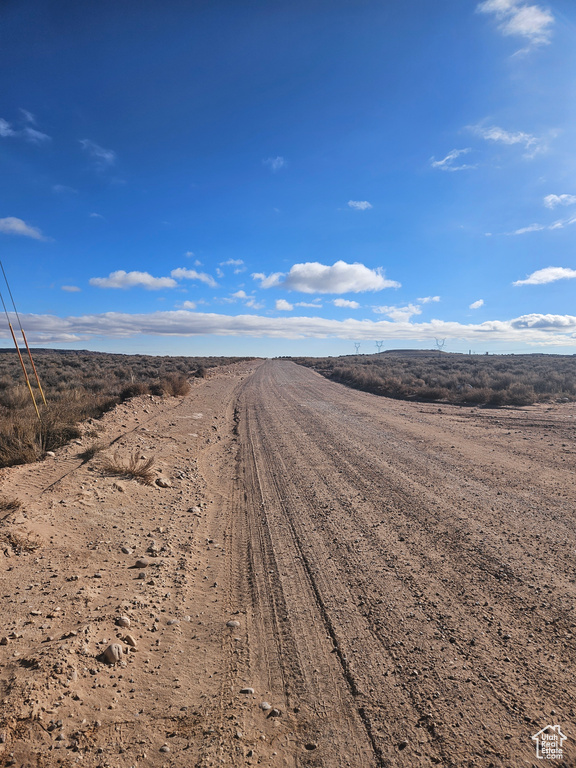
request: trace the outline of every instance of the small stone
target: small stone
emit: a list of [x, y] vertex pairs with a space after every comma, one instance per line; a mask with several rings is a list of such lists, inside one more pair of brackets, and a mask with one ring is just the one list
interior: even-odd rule
[[180, 623], [178, 619], [170, 619], [166, 622], [168, 626], [177, 625]]
[[137, 643], [134, 637], [133, 636], [128, 634], [123, 639], [125, 643], [135, 649], [137, 648]]
[[156, 478], [155, 484], [159, 487], [162, 488], [170, 488], [172, 484], [171, 483], [169, 479], [163, 476]]
[[103, 654], [104, 659], [107, 663], [111, 664], [115, 664], [122, 660], [123, 654], [122, 646], [117, 643], [113, 643], [107, 647]]
[[268, 717], [271, 718], [276, 717], [280, 717], [282, 713], [281, 710], [280, 710], [276, 708], [272, 708], [269, 712]]
[[122, 483], [118, 482], [114, 482], [113, 484], [113, 488], [118, 491], [121, 492], [125, 492], [125, 487]]
[[305, 744], [305, 749], [309, 751], [312, 751], [316, 749], [318, 745], [312, 742], [310, 742]]
[[138, 574], [137, 579], [142, 580], [144, 580], [146, 577], [144, 572], [142, 571]]
[[254, 689], [250, 687], [248, 687], [240, 689], [240, 693], [243, 694], [248, 694], [246, 695], [254, 694]]
[[123, 553], [128, 555], [133, 554], [133, 550], [131, 548], [127, 546], [123, 546], [121, 549], [122, 553]]
[[160, 749], [159, 751], [163, 753], [169, 753], [170, 751], [170, 747], [166, 744], [164, 744]]
[[231, 620], [226, 623], [226, 625], [227, 627], [232, 628], [236, 628], [240, 627], [240, 622], [236, 620]]
[[55, 452], [51, 451], [47, 451], [45, 455], [47, 457], [55, 457]]
[[259, 706], [263, 711], [267, 711], [272, 709], [272, 707], [270, 703], [266, 701], [262, 701]]
[[408, 742], [404, 740], [398, 743], [398, 749], [401, 750], [405, 749], [408, 745]]
[[117, 626], [128, 628], [131, 624], [130, 618], [126, 616], [120, 616], [116, 621]]
[[142, 557], [137, 560], [135, 564], [136, 569], [137, 568], [145, 568], [149, 566], [151, 561], [150, 560], [150, 559], [146, 557]]
[[8, 637], [4, 636], [0, 639], [0, 645], [5, 646], [7, 645], [9, 641]]

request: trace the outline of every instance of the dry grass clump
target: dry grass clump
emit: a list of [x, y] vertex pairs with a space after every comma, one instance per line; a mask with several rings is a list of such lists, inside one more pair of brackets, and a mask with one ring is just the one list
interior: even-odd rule
[[85, 462], [90, 460], [108, 446], [104, 441], [94, 440], [91, 444], [87, 446], [85, 450], [79, 453], [78, 456], [80, 458]]
[[328, 378], [358, 389], [380, 395], [400, 399], [482, 405], [491, 407], [508, 406], [523, 406], [538, 402], [576, 400], [576, 356], [544, 355], [468, 355], [417, 351], [404, 353], [391, 351], [386, 353], [335, 358], [293, 358], [295, 362], [313, 368]]
[[32, 552], [40, 547], [41, 543], [39, 539], [26, 534], [22, 534], [14, 532], [0, 531], [0, 547], [4, 547], [8, 545], [12, 551], [18, 554], [26, 552]]
[[153, 470], [154, 458], [142, 459], [136, 451], [129, 457], [127, 461], [122, 459], [117, 450], [112, 457], [106, 457], [101, 463], [100, 468], [103, 474], [107, 476], [116, 476], [128, 479], [134, 479], [144, 485], [152, 486], [154, 479], [154, 472]]
[[18, 499], [12, 498], [0, 497], [0, 512], [11, 512], [16, 511], [21, 508], [22, 504]]

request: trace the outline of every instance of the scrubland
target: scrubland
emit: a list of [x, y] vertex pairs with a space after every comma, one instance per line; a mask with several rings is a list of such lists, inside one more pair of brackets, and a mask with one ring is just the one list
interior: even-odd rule
[[10, 466], [36, 460], [46, 453], [79, 436], [78, 424], [89, 418], [98, 418], [119, 403], [131, 397], [146, 394], [157, 396], [177, 396], [186, 394], [190, 387], [188, 379], [192, 377], [204, 377], [208, 369], [244, 359], [216, 357], [179, 357], [113, 354], [78, 351], [37, 350], [32, 353], [48, 405], [44, 406], [33, 375], [29, 372], [32, 386], [41, 415], [40, 421], [33, 406], [15, 350], [2, 350], [0, 354], [0, 467]]
[[292, 358], [294, 362], [312, 368], [326, 377], [356, 389], [396, 399], [429, 401], [492, 406], [524, 406], [539, 402], [566, 402], [576, 400], [576, 356], [544, 355], [465, 355], [422, 351], [406, 352], [399, 351], [376, 354], [321, 358]]

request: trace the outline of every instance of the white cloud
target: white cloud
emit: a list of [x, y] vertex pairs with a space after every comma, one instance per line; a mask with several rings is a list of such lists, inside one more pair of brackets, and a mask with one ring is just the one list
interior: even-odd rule
[[248, 296], [244, 290], [239, 290], [232, 294], [233, 298], [240, 299], [246, 299], [249, 297]]
[[20, 107], [20, 111], [25, 121], [31, 124], [36, 124], [36, 119], [34, 115], [29, 111], [25, 109], [21, 108]]
[[112, 150], [104, 148], [89, 139], [78, 140], [84, 150], [94, 159], [99, 167], [103, 169], [114, 165], [117, 157], [115, 152]]
[[552, 209], [559, 205], [563, 206], [567, 206], [576, 204], [576, 195], [566, 194], [557, 195], [553, 194], [550, 194], [544, 197], [544, 204], [547, 208]]
[[32, 226], [27, 224], [21, 219], [14, 217], [8, 217], [0, 219], [0, 232], [7, 234], [19, 235], [38, 240], [47, 240], [47, 239], [38, 228]]
[[36, 144], [41, 144], [46, 142], [51, 141], [51, 137], [46, 134], [39, 131], [35, 129], [29, 127], [25, 127], [21, 132], [21, 134], [28, 142]]
[[297, 302], [296, 301], [295, 306], [301, 307], [318, 308], [322, 308], [323, 305], [321, 304], [319, 299], [317, 299], [310, 302]]
[[474, 310], [477, 309], [481, 308], [484, 304], [484, 300], [483, 299], [479, 299], [469, 305], [469, 308]]
[[418, 298], [417, 301], [422, 304], [425, 304], [433, 302], [440, 302], [441, 298], [440, 296], [427, 296], [429, 297]]
[[268, 166], [274, 173], [281, 169], [287, 166], [287, 162], [284, 157], [280, 156], [270, 157], [264, 160], [263, 161], [264, 165]]
[[260, 281], [260, 287], [266, 289], [280, 285], [282, 281], [281, 278], [284, 277], [284, 273], [277, 272], [271, 274], [267, 276], [263, 273], [253, 273], [252, 278]]
[[548, 228], [544, 225], [542, 225], [535, 223], [516, 230], [510, 234], [516, 235], [520, 235], [528, 233], [537, 231], [541, 231]]
[[382, 268], [371, 269], [360, 263], [348, 264], [340, 259], [331, 266], [321, 264], [317, 262], [309, 262], [293, 265], [288, 273], [276, 273], [266, 276], [262, 273], [252, 274], [253, 278], [261, 281], [261, 288], [267, 288], [281, 286], [287, 290], [292, 290], [307, 293], [331, 293], [335, 294], [377, 291], [391, 287], [400, 287], [400, 283], [385, 278]]
[[61, 290], [72, 293], [76, 292], [80, 292], [81, 290], [78, 286], [70, 285], [61, 285]]
[[240, 266], [244, 265], [244, 261], [241, 259], [228, 259], [228, 260], [221, 262], [220, 261], [220, 266]]
[[93, 212], [89, 214], [90, 219], [91, 218], [99, 219], [103, 220], [104, 218], [101, 214], [94, 212]]
[[372, 204], [367, 201], [361, 201], [349, 200], [347, 204], [350, 208], [352, 208], [356, 210], [360, 210], [364, 211], [373, 208]]
[[527, 151], [525, 156], [531, 158], [543, 151], [547, 148], [544, 140], [525, 132], [520, 131], [512, 132], [506, 130], [498, 126], [487, 126], [483, 123], [467, 126], [470, 131], [484, 140], [507, 145], [522, 145]]
[[455, 165], [454, 162], [459, 157], [472, 151], [471, 148], [466, 148], [462, 149], [456, 149], [452, 150], [441, 160], [437, 160], [433, 157], [431, 158], [430, 163], [431, 167], [439, 169], [444, 171], [451, 172], [477, 168], [477, 166], [465, 164]]
[[356, 309], [360, 307], [360, 305], [357, 301], [343, 299], [341, 298], [337, 298], [332, 301], [333, 305], [337, 307], [343, 308]]
[[[194, 252], [190, 251], [186, 251], [184, 255], [188, 258], [192, 258], [195, 256]], [[201, 264], [197, 260], [196, 264], [197, 266]]]
[[224, 273], [223, 270], [218, 267], [216, 267], [216, 273], [217, 277], [221, 279], [222, 278], [224, 277]]
[[287, 311], [291, 311], [294, 309], [294, 305], [283, 299], [278, 299], [275, 303], [276, 310]]
[[217, 283], [211, 275], [184, 268], [178, 268], [171, 271], [171, 277], [178, 279], [184, 279], [197, 280], [204, 283], [213, 288], [217, 287]]
[[[40, 144], [51, 140], [51, 137], [44, 133], [28, 126], [25, 127], [20, 130], [15, 130], [9, 122], [4, 119], [0, 118], [0, 137], [6, 137], [13, 136], [20, 137], [31, 143]], [[33, 115], [25, 110], [21, 110], [21, 111], [29, 122], [35, 122]], [[27, 117], [31, 118], [29, 121]]]
[[550, 11], [538, 5], [521, 4], [518, 0], [486, 0], [477, 6], [477, 11], [484, 13], [493, 13], [500, 23], [499, 28], [504, 35], [514, 35], [524, 37], [533, 45], [546, 44], [550, 42], [551, 32], [550, 28], [554, 22], [554, 17]]
[[0, 137], [7, 137], [16, 135], [16, 132], [12, 128], [10, 124], [5, 119], [0, 118]]
[[378, 314], [384, 314], [388, 316], [396, 322], [407, 322], [412, 316], [421, 314], [421, 307], [415, 304], [409, 304], [405, 306], [382, 306], [374, 307], [373, 311]]
[[194, 310], [196, 307], [196, 303], [188, 300], [183, 302], [181, 306], [182, 306], [183, 309]]
[[474, 324], [466, 324], [436, 320], [424, 323], [360, 320], [349, 318], [341, 321], [317, 317], [288, 316], [272, 317], [249, 314], [235, 316], [194, 312], [181, 309], [147, 314], [131, 314], [114, 312], [61, 318], [53, 315], [27, 315], [22, 318], [29, 340], [36, 343], [85, 341], [96, 335], [111, 338], [126, 338], [142, 335], [171, 336], [206, 336], [213, 335], [247, 337], [296, 338], [338, 338], [359, 341], [371, 341], [375, 339], [431, 341], [435, 338], [459, 339], [488, 345], [495, 342], [518, 343], [550, 347], [569, 346], [576, 348], [576, 316], [562, 315], [531, 314], [503, 321], [497, 320]]
[[62, 194], [78, 194], [78, 190], [65, 185], [57, 184], [52, 186], [53, 193]]
[[524, 285], [539, 285], [553, 282], [564, 279], [571, 279], [576, 278], [576, 270], [570, 268], [554, 267], [548, 267], [535, 271], [524, 279], [513, 282], [513, 285], [517, 286]]
[[177, 285], [176, 280], [169, 277], [154, 277], [147, 272], [135, 271], [127, 272], [123, 270], [118, 270], [111, 273], [108, 277], [102, 278], [95, 277], [90, 279], [89, 283], [95, 287], [104, 288], [125, 289], [133, 287], [140, 286], [150, 290], [158, 290], [166, 288], [173, 288]]

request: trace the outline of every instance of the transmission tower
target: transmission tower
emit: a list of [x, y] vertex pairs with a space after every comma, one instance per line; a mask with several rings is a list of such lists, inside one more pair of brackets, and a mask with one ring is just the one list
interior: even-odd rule
[[384, 343], [384, 341], [377, 341], [375, 342], [377, 349], [378, 353], [380, 353], [383, 345]]
[[446, 338], [442, 339], [435, 338], [435, 343], [438, 351], [440, 357], [446, 342]]
[[355, 351], [356, 356], [359, 353], [360, 343], [354, 343]]

